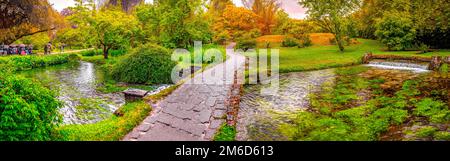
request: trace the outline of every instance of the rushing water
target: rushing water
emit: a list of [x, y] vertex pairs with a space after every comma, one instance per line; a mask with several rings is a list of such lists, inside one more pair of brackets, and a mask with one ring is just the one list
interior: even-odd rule
[[[286, 140], [289, 139], [279, 133], [279, 125], [283, 123], [288, 123], [299, 111], [307, 109], [310, 103], [308, 95], [320, 90], [322, 84], [326, 82], [334, 83], [335, 77], [335, 70], [339, 70], [339, 68], [334, 69], [320, 70], [316, 71], [282, 74], [280, 76], [280, 86], [279, 91], [271, 96], [261, 95], [261, 89], [269, 85], [254, 85], [245, 87], [244, 94], [241, 99], [237, 128], [237, 140], [249, 140], [253, 141], [258, 140], [266, 141], [279, 140]], [[374, 62], [368, 65], [371, 69], [366, 73], [365, 77], [370, 77], [370, 75], [377, 75], [382, 74], [396, 80], [412, 78], [423, 72], [427, 72], [423, 65], [383, 62]]]
[[105, 80], [102, 70], [97, 70], [94, 64], [86, 62], [81, 62], [79, 63], [74, 63], [39, 69], [20, 73], [26, 77], [35, 79], [52, 90], [58, 91], [58, 99], [62, 101], [65, 105], [60, 110], [60, 112], [63, 116], [63, 120], [64, 124], [85, 124], [98, 122], [109, 116], [121, 106], [125, 104], [124, 95], [119, 93], [104, 94], [96, 91], [97, 86]]
[[417, 63], [403, 62], [399, 62], [381, 61], [371, 61], [367, 66], [375, 67], [379, 68], [388, 69], [403, 70], [407, 70], [419, 73], [426, 72], [428, 72], [428, 63]]
[[261, 89], [270, 85], [257, 85], [249, 86], [244, 89], [244, 95], [241, 99], [238, 126], [238, 140], [287, 140], [283, 136], [278, 134], [278, 125], [290, 120], [289, 118], [298, 112], [306, 109], [309, 105], [309, 100], [308, 95], [313, 92], [318, 90], [323, 82], [331, 81], [335, 79], [334, 69], [327, 69], [329, 70], [324, 70], [308, 72], [290, 73], [280, 75], [280, 85], [278, 93], [274, 93], [273, 95], [261, 95]]

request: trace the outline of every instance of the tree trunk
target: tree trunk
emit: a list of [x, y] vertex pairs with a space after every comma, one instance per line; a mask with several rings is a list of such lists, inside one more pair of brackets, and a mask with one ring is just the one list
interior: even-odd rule
[[104, 45], [103, 50], [104, 59], [108, 59], [108, 54], [109, 48], [105, 46]]
[[335, 40], [336, 38], [336, 42], [338, 46], [340, 51], [343, 52], [344, 50], [344, 45], [343, 44], [341, 35], [337, 34], [336, 34], [335, 38], [336, 36]]

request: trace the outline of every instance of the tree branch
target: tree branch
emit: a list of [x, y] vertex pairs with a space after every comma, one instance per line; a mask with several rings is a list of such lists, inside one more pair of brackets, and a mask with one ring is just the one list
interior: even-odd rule
[[5, 43], [7, 44], [11, 44], [17, 40], [18, 40], [26, 36], [30, 36], [36, 34], [49, 31], [54, 30], [57, 28], [55, 27], [48, 29], [39, 30], [35, 32], [28, 33], [19, 35], [20, 36], [13, 38], [15, 39], [7, 40], [6, 41]]

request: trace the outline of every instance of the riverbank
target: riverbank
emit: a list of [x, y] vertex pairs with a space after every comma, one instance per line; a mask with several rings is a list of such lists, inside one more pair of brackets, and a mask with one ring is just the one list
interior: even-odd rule
[[342, 141], [413, 140], [450, 140], [450, 134], [448, 127], [450, 120], [450, 99], [449, 75], [448, 71], [418, 73], [409, 71], [384, 69], [362, 66], [347, 67], [307, 72], [281, 74], [280, 79], [280, 90], [276, 96], [263, 96], [258, 93], [262, 85], [247, 86], [242, 100], [237, 131], [237, 140], [278, 140], [319, 141]]
[[279, 59], [280, 65], [280, 73], [284, 73], [306, 71], [318, 70], [330, 68], [343, 67], [347, 66], [358, 65], [362, 63], [362, 58], [365, 53], [371, 52], [376, 55], [390, 55], [413, 56], [431, 57], [432, 56], [450, 56], [450, 50], [440, 50], [423, 54], [416, 54], [420, 51], [385, 51], [383, 44], [375, 40], [358, 39], [359, 43], [347, 46], [344, 52], [340, 52], [336, 45], [319, 46], [319, 45], [303, 48], [299, 48], [295, 47], [291, 48], [280, 47], [280, 55]]

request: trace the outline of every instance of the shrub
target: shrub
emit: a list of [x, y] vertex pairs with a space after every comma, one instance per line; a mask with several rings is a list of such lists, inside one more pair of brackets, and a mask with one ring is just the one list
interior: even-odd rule
[[380, 39], [383, 44], [387, 45], [389, 50], [404, 50], [409, 47], [411, 47], [416, 35], [416, 30], [414, 29], [412, 20], [406, 16], [405, 16], [400, 13], [386, 13], [382, 19], [377, 22], [375, 35]]
[[418, 116], [421, 116], [428, 117], [431, 122], [436, 123], [442, 123], [450, 120], [450, 111], [446, 105], [446, 104], [440, 101], [436, 101], [430, 98], [426, 98], [416, 104], [416, 109], [414, 110], [414, 114]]
[[312, 41], [310, 37], [309, 36], [305, 36], [307, 37], [304, 37], [301, 39], [300, 40], [299, 46], [297, 47], [302, 48], [312, 46]]
[[70, 62], [77, 61], [81, 60], [81, 57], [77, 54], [70, 54], [68, 57], [68, 59]]
[[255, 49], [257, 44], [257, 43], [256, 39], [242, 39], [238, 41], [236, 47], [237, 49], [241, 49], [245, 51], [249, 50], [250, 49]]
[[120, 49], [118, 50], [112, 50], [109, 52], [111, 56], [121, 56], [126, 54], [127, 52], [128, 51], [124, 49]]
[[81, 54], [83, 56], [92, 56], [99, 55], [102, 53], [97, 51], [97, 50], [90, 50], [86, 51], [82, 51]]
[[282, 46], [285, 47], [292, 47], [297, 46], [299, 45], [298, 41], [299, 43], [299, 40], [293, 37], [287, 36], [283, 39], [282, 44]]
[[419, 137], [430, 137], [434, 135], [438, 129], [434, 128], [436, 127], [426, 126], [428, 127], [424, 127], [418, 130], [416, 134]]
[[11, 56], [1, 59], [0, 58], [0, 63], [3, 64], [8, 64], [13, 70], [17, 71], [21, 71], [33, 69], [43, 67], [62, 64], [69, 62], [69, 54], [56, 54], [56, 55], [36, 56], [38, 55], [28, 56]]
[[15, 141], [21, 141], [26, 140], [30, 141], [51, 140], [51, 137], [54, 130], [61, 121], [59, 116], [58, 109], [62, 104], [55, 98], [56, 94], [48, 89], [35, 82], [21, 77], [13, 76], [8, 76], [4, 77], [0, 77], [0, 140]]
[[226, 125], [228, 124], [223, 124], [220, 128], [218, 134], [214, 137], [214, 141], [234, 141], [236, 136], [236, 128], [232, 126]]
[[111, 75], [118, 81], [122, 82], [133, 83], [145, 83], [154, 84], [167, 83], [171, 83], [171, 73], [172, 69], [176, 66], [176, 62], [171, 61], [171, 56], [168, 50], [160, 46], [151, 44], [147, 44], [137, 48], [128, 55], [123, 59], [116, 64], [112, 69]]
[[429, 52], [430, 46], [427, 45], [423, 43], [419, 43], [421, 44], [417, 45], [417, 47], [420, 51], [420, 54], [424, 54]]
[[436, 132], [434, 135], [435, 139], [438, 140], [446, 141], [450, 141], [450, 132], [444, 131], [438, 131], [440, 132]]

